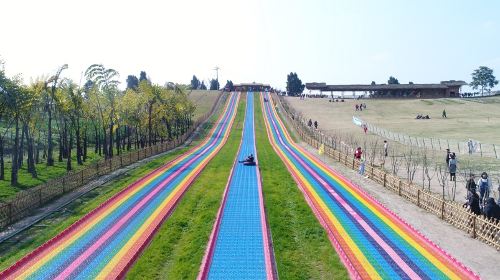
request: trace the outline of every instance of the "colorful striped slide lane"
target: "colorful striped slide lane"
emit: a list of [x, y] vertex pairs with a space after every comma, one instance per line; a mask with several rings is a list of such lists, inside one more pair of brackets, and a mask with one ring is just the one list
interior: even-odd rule
[[[238, 154], [235, 160], [224, 192], [222, 201], [200, 270], [199, 279], [274, 279], [272, 264], [271, 248], [268, 235], [268, 230], [264, 208], [260, 173], [258, 165], [254, 127], [254, 93], [248, 91], [247, 96], [246, 111], [243, 134]], [[250, 154], [254, 154], [256, 165], [251, 166], [238, 162], [243, 160]]]
[[306, 150], [293, 142], [278, 115], [270, 95], [266, 94], [261, 100], [268, 136], [274, 149], [281, 158], [298, 184], [308, 203], [327, 232], [330, 239], [353, 279], [478, 279], [476, 275], [430, 241], [351, 182], [327, 166]]
[[193, 181], [206, 165], [225, 144], [235, 117], [239, 100], [239, 93], [230, 96], [224, 107], [224, 111], [214, 127], [204, 141], [177, 158], [127, 187], [52, 239], [23, 258], [6, 270], [0, 273], [0, 279], [92, 279], [109, 279], [122, 278], [128, 269], [146, 246], [162, 223], [174, 209], [176, 204]]

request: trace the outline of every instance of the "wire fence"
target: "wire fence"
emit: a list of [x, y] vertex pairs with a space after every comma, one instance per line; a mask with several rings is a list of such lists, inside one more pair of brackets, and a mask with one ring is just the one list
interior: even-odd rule
[[413, 146], [433, 150], [441, 151], [447, 149], [453, 150], [456, 154], [464, 154], [477, 155], [481, 157], [487, 157], [496, 159], [500, 159], [500, 145], [482, 143], [472, 140], [471, 142], [467, 141], [458, 141], [446, 139], [418, 137], [408, 135], [401, 133], [396, 133], [369, 123], [357, 117], [353, 117], [353, 122], [358, 125], [366, 125], [368, 131], [381, 137], [394, 141], [396, 141], [404, 145]]

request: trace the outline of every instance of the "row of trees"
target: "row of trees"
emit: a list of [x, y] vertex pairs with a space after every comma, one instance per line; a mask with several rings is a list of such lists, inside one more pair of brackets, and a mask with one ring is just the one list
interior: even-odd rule
[[18, 173], [26, 158], [27, 169], [32, 177], [37, 177], [36, 164], [45, 162], [47, 166], [54, 166], [54, 150], [58, 150], [57, 161], [62, 162], [66, 159], [66, 170], [72, 170], [72, 152], [76, 149], [76, 163], [81, 166], [87, 159], [89, 150], [94, 148], [94, 152], [108, 159], [124, 151], [153, 145], [177, 137], [187, 131], [192, 124], [192, 118], [195, 107], [188, 99], [184, 89], [174, 85], [161, 86], [153, 83], [147, 78], [145, 71], [141, 72], [139, 80], [131, 74], [127, 79], [127, 90], [119, 90], [119, 73], [98, 63], [88, 67], [85, 73], [86, 83], [81, 86], [66, 78], [62, 78], [62, 72], [69, 67], [62, 65], [55, 74], [48, 78], [40, 78], [27, 85], [23, 84], [19, 76], [8, 78], [0, 67], [0, 181], [5, 179], [5, 166], [7, 157], [11, 157], [11, 185], [18, 185]]

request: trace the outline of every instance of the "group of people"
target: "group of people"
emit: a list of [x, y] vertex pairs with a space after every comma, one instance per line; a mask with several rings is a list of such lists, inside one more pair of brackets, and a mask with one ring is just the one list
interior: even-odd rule
[[366, 109], [366, 104], [364, 103], [360, 103], [362, 104], [355, 104], [355, 111], [363, 111], [361, 110]]
[[[486, 172], [483, 172], [477, 182], [476, 182], [474, 174], [471, 173], [466, 185], [467, 191], [467, 200], [465, 204], [464, 202], [464, 207], [468, 207], [474, 214], [478, 215], [482, 214], [488, 218], [494, 218], [500, 221], [500, 197], [497, 204], [493, 197], [489, 197], [491, 186], [492, 185], [491, 180]], [[479, 195], [477, 192], [477, 188], [479, 188]], [[499, 190], [500, 192], [500, 185]]]
[[417, 119], [430, 119], [429, 115], [425, 115], [425, 116], [421, 114], [419, 114], [414, 118]]
[[318, 127], [318, 122], [316, 121], [313, 122], [311, 119], [309, 119], [308, 124], [309, 127], [312, 127], [314, 124], [314, 128], [317, 129]]

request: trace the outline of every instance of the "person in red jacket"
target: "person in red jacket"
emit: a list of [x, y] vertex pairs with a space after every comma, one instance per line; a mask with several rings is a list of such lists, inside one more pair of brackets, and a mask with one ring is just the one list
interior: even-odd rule
[[362, 152], [361, 147], [359, 147], [355, 150], [354, 157], [354, 158], [360, 160], [362, 155]]

